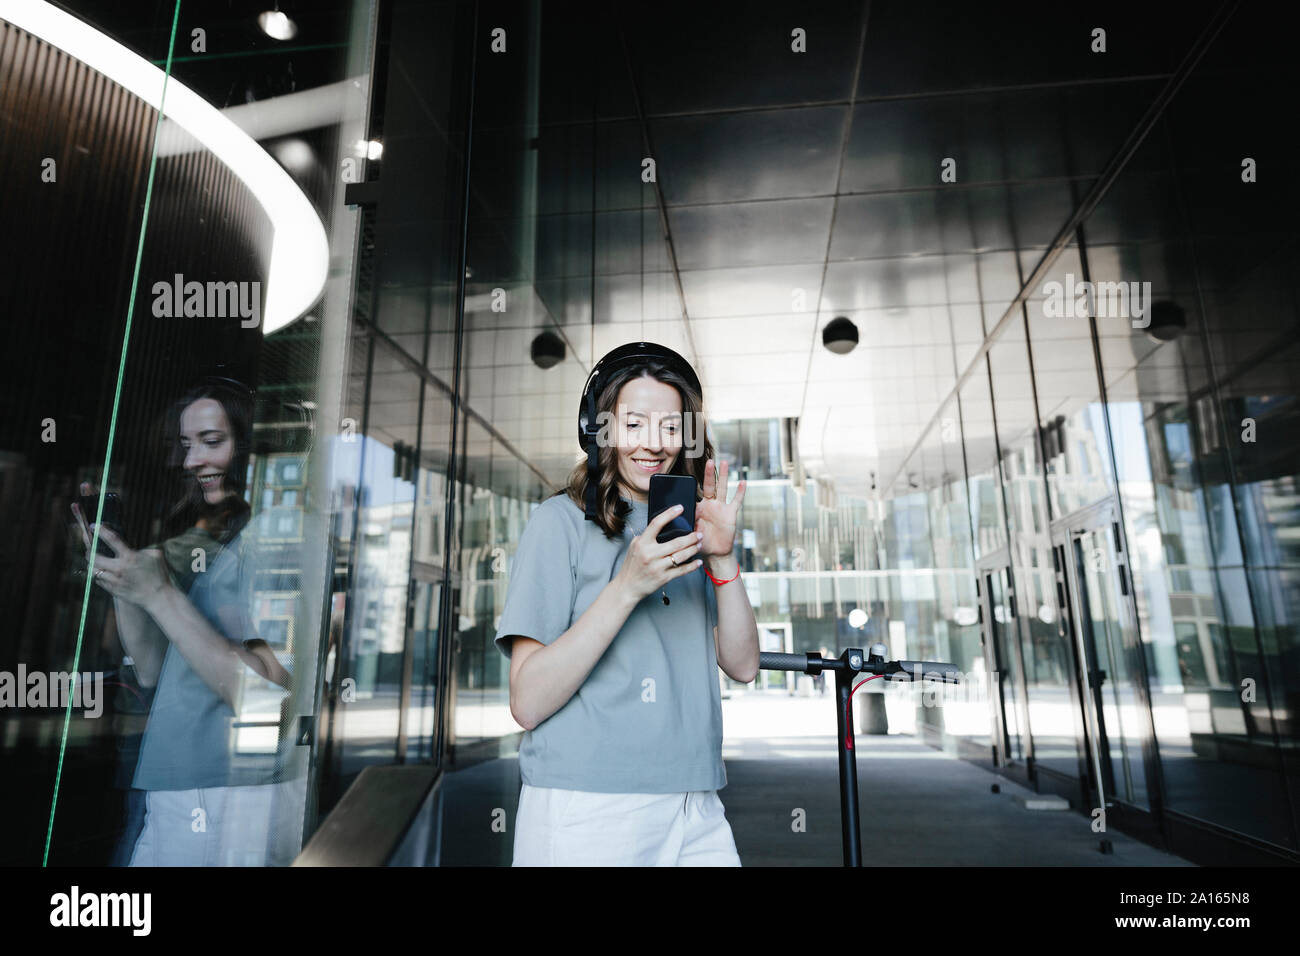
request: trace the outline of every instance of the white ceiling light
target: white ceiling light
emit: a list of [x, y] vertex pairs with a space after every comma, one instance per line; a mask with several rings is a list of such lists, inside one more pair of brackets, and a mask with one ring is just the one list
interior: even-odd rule
[[283, 168], [266, 151], [211, 104], [131, 50], [82, 21], [41, 0], [0, 0], [0, 18], [54, 46], [112, 80], [157, 110], [162, 105], [164, 81], [166, 85], [165, 116], [207, 148], [247, 186], [267, 214], [274, 231], [267, 273], [263, 334], [269, 334], [293, 321], [319, 299], [327, 275], [329, 254], [325, 230], [310, 201]]
[[310, 147], [301, 139], [293, 138], [284, 141], [272, 147], [273, 151], [280, 162], [286, 169], [296, 173], [304, 173], [310, 170], [314, 161], [314, 155]]
[[869, 616], [867, 612], [860, 608], [855, 608], [849, 612], [848, 619], [849, 625], [854, 628], [861, 628], [867, 623]]
[[376, 160], [382, 157], [383, 147], [380, 141], [360, 139], [354, 143], [354, 151], [357, 156], [372, 160]]
[[266, 11], [258, 15], [258, 24], [266, 34], [276, 40], [289, 40], [297, 35], [297, 26], [291, 19], [277, 9], [273, 11]]

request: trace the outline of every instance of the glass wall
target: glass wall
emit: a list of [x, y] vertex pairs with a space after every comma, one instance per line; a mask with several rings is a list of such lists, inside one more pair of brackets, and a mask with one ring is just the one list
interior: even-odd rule
[[[1287, 757], [1296, 737], [1286, 698], [1296, 692], [1295, 645], [1264, 621], [1295, 587], [1277, 548], [1267, 556], [1242, 540], [1274, 541], [1291, 516], [1258, 508], [1260, 488], [1293, 485], [1295, 468], [1286, 465], [1292, 441], [1270, 427], [1260, 436], [1250, 394], [1268, 394], [1267, 405], [1285, 407], [1293, 376], [1268, 372], [1285, 368], [1296, 320], [1295, 303], [1284, 291], [1294, 254], [1277, 254], [1294, 236], [1281, 230], [1274, 211], [1293, 199], [1290, 186], [1243, 182], [1243, 159], [1227, 147], [1193, 157], [1180, 147], [1201, 123], [1214, 122], [1227, 138], [1251, 128], [1254, 148], [1267, 154], [1285, 148], [1269, 124], [1247, 104], [1241, 78], [1213, 60], [1194, 75], [1135, 164], [1122, 176], [1085, 225], [1092, 278], [1145, 297], [1146, 316], [1098, 316], [1097, 330], [1126, 536], [1132, 553], [1137, 617], [1150, 695], [1150, 714], [1169, 808], [1276, 844], [1295, 846], [1294, 816], [1287, 809]], [[1125, 711], [1138, 735], [1148, 720], [1136, 698]], [[1226, 36], [1222, 54], [1231, 61], [1241, 36]], [[1236, 169], [1221, 181], [1216, 169], [1230, 162]], [[1248, 460], [1258, 481], [1244, 480]]]
[[[1107, 800], [1140, 811], [1159, 809], [1294, 851], [1297, 844], [1295, 738], [1297, 573], [1288, 529], [1295, 524], [1296, 305], [1288, 287], [1297, 262], [1293, 217], [1297, 197], [1289, 178], [1259, 178], [1261, 157], [1284, 161], [1286, 136], [1247, 91], [1274, 68], [1255, 70], [1248, 22], [1234, 19], [1054, 261], [1022, 292], [1023, 312], [1001, 325], [983, 360], [969, 347], [957, 366], [970, 371], [957, 394], [975, 562], [1011, 568], [1010, 585], [980, 574], [993, 593], [985, 639], [997, 642], [1008, 629], [1016, 633], [1023, 669], [992, 709], [1010, 736], [1022, 732], [1041, 787], [1051, 779], [1073, 781], [1063, 792], [1092, 801], [1096, 750]], [[1079, 142], [1045, 162], [1078, 179], [1053, 214], [1022, 190], [1011, 199], [1014, 234], [1033, 207], [1060, 226], [1102, 169], [1092, 144]], [[936, 443], [928, 434], [902, 470], [930, 490], [929, 519], [909, 518], [909, 534], [934, 533], [948, 505], [939, 476], [920, 466]], [[995, 306], [1016, 296], [994, 252], [980, 258]], [[1032, 228], [1007, 240], [1025, 243], [1019, 275], [1029, 276], [1041, 257]], [[896, 487], [889, 509], [910, 514], [914, 487]], [[1210, 147], [1198, 145], [1207, 123], [1224, 134]], [[1094, 132], [1110, 128], [1100, 114]]]
[[[11, 323], [5, 363], [0, 507], [8, 529], [1, 614], [15, 624], [0, 639], [0, 755], [7, 777], [0, 808], [0, 860], [20, 864], [275, 865], [293, 861], [314, 806], [320, 672], [330, 653], [336, 523], [343, 466], [334, 453], [342, 409], [352, 407], [348, 329], [359, 211], [345, 203], [346, 186], [365, 177], [375, 5], [365, 0], [326, 0], [296, 25], [299, 40], [290, 48], [232, 10], [185, 4], [111, 5], [74, 2], [18, 4], [0, 30], [6, 139], [1, 162], [16, 185], [5, 197], [7, 314], [60, 317], [57, 336], [47, 320]], [[371, 670], [367, 690], [384, 679]]]

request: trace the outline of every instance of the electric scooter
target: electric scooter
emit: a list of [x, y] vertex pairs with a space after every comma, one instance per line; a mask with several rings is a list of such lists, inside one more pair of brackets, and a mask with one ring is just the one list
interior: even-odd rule
[[[957, 667], [950, 663], [922, 661], [885, 661], [886, 645], [878, 643], [872, 645], [868, 654], [857, 648], [846, 649], [839, 658], [824, 658], [818, 653], [798, 654], [760, 652], [760, 669], [798, 672], [816, 676], [826, 669], [835, 671], [839, 761], [839, 773], [844, 866], [861, 867], [861, 857], [857, 778], [851, 703], [852, 694], [857, 688], [851, 686], [855, 674], [864, 673], [895, 682], [927, 680], [956, 684], [959, 680]], [[867, 676], [858, 686], [872, 678]]]

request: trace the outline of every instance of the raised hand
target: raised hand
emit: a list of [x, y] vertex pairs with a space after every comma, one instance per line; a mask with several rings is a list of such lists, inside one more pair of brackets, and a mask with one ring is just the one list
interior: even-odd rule
[[719, 466], [713, 458], [706, 463], [704, 483], [702, 491], [703, 499], [696, 504], [696, 531], [703, 533], [700, 552], [705, 555], [723, 556], [732, 554], [739, 510], [744, 498], [746, 483], [743, 479], [739, 482], [735, 496], [731, 502], [726, 501], [727, 476], [728, 466], [724, 459]]

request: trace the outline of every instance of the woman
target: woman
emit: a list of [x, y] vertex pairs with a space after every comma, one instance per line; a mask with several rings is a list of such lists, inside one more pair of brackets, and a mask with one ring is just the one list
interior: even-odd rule
[[[235, 725], [250, 678], [288, 688], [290, 675], [258, 634], [250, 611], [255, 553], [248, 526], [250, 509], [241, 496], [251, 448], [252, 399], [247, 389], [229, 379], [209, 379], [186, 394], [177, 405], [174, 423], [185, 492], [166, 518], [169, 536], [159, 548], [130, 549], [116, 532], [101, 526], [99, 535], [115, 556], [94, 555], [94, 582], [113, 595], [118, 631], [141, 688], [156, 688], [132, 786], [146, 792], [144, 826], [134, 846], [129, 865], [260, 865], [292, 862], [282, 856], [292, 841], [277, 840], [272, 821], [274, 799], [297, 799], [296, 787], [275, 784], [271, 759], [234, 755]], [[89, 555], [93, 516], [72, 505]]]
[[[613, 424], [612, 438], [599, 447], [594, 520], [585, 520], [590, 465], [579, 463], [565, 488], [535, 509], [521, 537], [495, 642], [510, 661], [511, 714], [527, 730], [520, 748], [521, 790], [514, 842], [514, 865], [741, 865], [717, 790], [725, 786], [718, 666], [733, 680], [751, 682], [758, 673], [758, 630], [732, 551], [745, 482], [740, 482], [734, 500], [726, 502], [726, 463], [717, 469], [706, 437], [701, 456], [683, 450], [683, 426], [694, 422], [703, 436], [702, 397], [683, 358], [659, 346], [647, 346], [666, 360], [639, 360], [611, 374], [595, 401], [604, 421]], [[660, 544], [655, 536], [681, 509], [676, 506], [647, 522], [649, 483], [653, 474], [693, 475], [698, 481], [695, 533]]]

